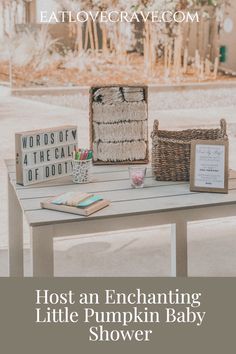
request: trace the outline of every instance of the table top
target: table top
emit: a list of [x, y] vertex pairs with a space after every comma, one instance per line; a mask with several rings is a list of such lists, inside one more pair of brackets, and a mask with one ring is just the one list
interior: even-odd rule
[[[128, 166], [93, 166], [93, 181], [88, 184], [73, 184], [71, 176], [61, 178], [29, 186], [23, 186], [16, 184], [15, 164], [14, 160], [5, 160], [11, 182], [15, 189], [17, 197], [24, 212], [28, 223], [32, 226], [77, 221], [83, 221], [87, 219], [109, 218], [119, 216], [138, 215], [142, 215], [167, 211], [179, 210], [217, 205], [228, 205], [236, 203], [236, 171], [230, 171], [229, 194], [203, 193], [190, 192], [189, 187], [189, 183], [183, 182], [164, 182], [156, 181], [152, 176], [152, 172], [150, 166], [147, 167], [147, 175], [145, 181], [145, 187], [141, 189], [131, 189], [128, 172]], [[41, 209], [40, 203], [50, 197], [64, 193], [69, 191], [80, 191], [90, 193], [96, 193], [111, 201], [111, 205], [87, 217], [55, 211]]]

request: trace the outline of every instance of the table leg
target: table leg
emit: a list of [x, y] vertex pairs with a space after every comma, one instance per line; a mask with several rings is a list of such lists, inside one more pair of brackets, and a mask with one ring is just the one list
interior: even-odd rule
[[24, 277], [24, 266], [23, 245], [23, 216], [22, 212], [21, 207], [17, 198], [15, 190], [8, 176], [8, 222], [9, 244], [9, 277]]
[[53, 243], [53, 234], [54, 236], [53, 226], [38, 226], [34, 227], [31, 227], [31, 253], [32, 259], [33, 277], [53, 277], [54, 273], [54, 266]]
[[172, 224], [171, 227], [171, 275], [174, 277], [187, 277], [188, 275], [188, 265], [187, 242], [187, 224], [186, 220], [181, 220], [176, 223], [177, 224]]

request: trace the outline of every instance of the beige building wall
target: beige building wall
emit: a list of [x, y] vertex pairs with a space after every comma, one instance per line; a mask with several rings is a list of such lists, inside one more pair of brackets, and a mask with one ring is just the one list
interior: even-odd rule
[[48, 11], [48, 13], [50, 13], [54, 11], [57, 11], [58, 7], [58, 4], [53, 0], [36, 0], [36, 19], [37, 23], [40, 23], [41, 11]]
[[[226, 16], [225, 22], [226, 28], [227, 26], [229, 31], [230, 27], [230, 20], [232, 20], [233, 27], [232, 28], [231, 32], [227, 32], [227, 27], [226, 30], [223, 27], [220, 40], [220, 45], [225, 45], [227, 48], [227, 52], [226, 63], [222, 63], [222, 67], [223, 66], [234, 71], [236, 71], [236, 1], [232, 0], [231, 2], [231, 6], [229, 11], [229, 15]], [[227, 25], [228, 22], [228, 27]]]

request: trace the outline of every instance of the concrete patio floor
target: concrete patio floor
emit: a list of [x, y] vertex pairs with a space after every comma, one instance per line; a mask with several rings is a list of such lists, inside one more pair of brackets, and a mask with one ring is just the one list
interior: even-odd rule
[[[55, 240], [55, 276], [168, 276], [170, 271], [170, 233], [169, 226], [153, 229], [137, 230], [120, 232], [115, 234], [95, 235], [91, 238], [87, 238], [60, 240]], [[6, 171], [3, 160], [14, 157], [14, 133], [18, 131], [42, 128], [64, 124], [78, 124], [79, 140], [79, 145], [88, 147], [88, 96], [80, 97], [83, 101], [80, 108], [68, 108], [9, 96], [6, 90], [0, 91], [0, 196], [1, 200], [0, 209], [0, 276], [8, 276], [7, 253], [7, 200]], [[189, 228], [189, 275], [194, 276], [236, 276], [236, 218], [228, 218], [215, 221], [192, 223]], [[226, 118], [229, 124], [230, 142], [230, 167], [236, 170], [236, 157], [234, 153], [236, 146], [236, 105], [199, 109], [155, 110], [155, 92], [150, 97], [149, 118], [150, 131], [152, 130], [153, 120], [158, 117], [162, 128], [169, 128], [198, 126], [218, 126], [220, 118]], [[25, 249], [26, 261], [25, 266], [27, 276], [31, 274], [29, 247], [29, 235], [28, 228], [25, 224]]]

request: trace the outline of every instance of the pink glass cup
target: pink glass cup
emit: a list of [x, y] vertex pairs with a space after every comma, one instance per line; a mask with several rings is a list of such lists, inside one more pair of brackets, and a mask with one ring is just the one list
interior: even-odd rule
[[129, 174], [131, 185], [134, 188], [142, 188], [144, 187], [144, 183], [146, 172], [146, 167], [141, 167], [143, 166], [137, 167], [131, 167], [130, 165], [129, 170]]

